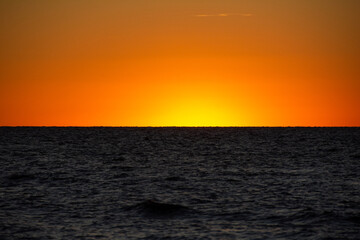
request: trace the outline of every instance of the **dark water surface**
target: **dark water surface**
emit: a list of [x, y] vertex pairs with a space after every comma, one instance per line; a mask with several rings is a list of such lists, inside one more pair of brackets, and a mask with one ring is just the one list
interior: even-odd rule
[[360, 239], [360, 128], [0, 128], [0, 159], [1, 165], [0, 188], [0, 239]]

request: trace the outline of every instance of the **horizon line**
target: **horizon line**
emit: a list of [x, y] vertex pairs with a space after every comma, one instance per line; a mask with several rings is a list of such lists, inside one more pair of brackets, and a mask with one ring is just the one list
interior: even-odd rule
[[246, 126], [110, 126], [104, 125], [106, 126], [98, 125], [81, 126], [71, 125], [18, 125], [14, 126], [8, 125], [9, 126], [5, 125], [4, 126], [0, 126], [0, 128], [24, 127], [29, 127], [50, 128], [356, 128], [360, 127], [360, 126], [331, 126], [323, 125], [325, 126], [316, 125], [312, 126], [298, 125], [290, 126], [292, 125], [276, 126], [277, 125], [271, 126], [265, 126], [267, 125], [259, 126], [250, 126], [252, 125]]

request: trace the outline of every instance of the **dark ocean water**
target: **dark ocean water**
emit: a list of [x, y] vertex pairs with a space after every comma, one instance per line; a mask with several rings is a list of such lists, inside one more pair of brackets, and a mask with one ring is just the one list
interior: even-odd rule
[[0, 239], [360, 239], [360, 128], [0, 128], [0, 159], [1, 165], [0, 188]]

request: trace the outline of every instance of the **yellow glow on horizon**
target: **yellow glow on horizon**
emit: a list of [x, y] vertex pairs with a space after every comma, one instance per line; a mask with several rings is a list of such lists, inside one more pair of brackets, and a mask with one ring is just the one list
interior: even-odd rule
[[[223, 86], [224, 79], [217, 77], [209, 76], [197, 69], [188, 69], [182, 68], [184, 72], [180, 73], [175, 71], [165, 76], [163, 80], [158, 82], [158, 90], [153, 93], [152, 100], [156, 99], [153, 103], [153, 107], [148, 107], [149, 111], [146, 113], [144, 118], [149, 122], [151, 126], [192, 126], [196, 127], [209, 126], [234, 126], [238, 124], [236, 115], [238, 111], [235, 106], [233, 96], [230, 90]], [[167, 79], [171, 79], [171, 81], [164, 81]], [[169, 65], [167, 69], [172, 69]]]
[[226, 109], [226, 107], [218, 103], [214, 103], [214, 99], [202, 99], [198, 97], [183, 99], [178, 99], [174, 102], [167, 103], [162, 112], [154, 117], [153, 124], [155, 126], [191, 126], [195, 127], [206, 126], [210, 127], [219, 126], [232, 126], [236, 125], [230, 109]]

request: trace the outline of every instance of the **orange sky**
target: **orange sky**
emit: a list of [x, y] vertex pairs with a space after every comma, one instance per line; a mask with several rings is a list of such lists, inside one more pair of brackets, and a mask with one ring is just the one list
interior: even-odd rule
[[360, 1], [355, 0], [162, 0], [0, 0], [0, 126], [360, 126]]

